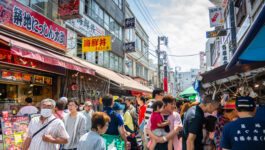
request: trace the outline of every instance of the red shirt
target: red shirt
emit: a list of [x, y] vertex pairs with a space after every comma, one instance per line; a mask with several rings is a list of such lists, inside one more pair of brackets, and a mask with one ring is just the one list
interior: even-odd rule
[[145, 118], [146, 107], [147, 109], [146, 105], [142, 105], [144, 106], [140, 106], [138, 113], [139, 115], [139, 126]]
[[160, 129], [164, 129], [164, 127], [158, 127], [159, 122], [160, 123], [163, 123], [164, 121], [164, 119], [162, 115], [160, 114], [162, 113], [157, 112], [153, 112], [151, 115], [151, 119], [150, 117], [151, 121], [151, 130]]

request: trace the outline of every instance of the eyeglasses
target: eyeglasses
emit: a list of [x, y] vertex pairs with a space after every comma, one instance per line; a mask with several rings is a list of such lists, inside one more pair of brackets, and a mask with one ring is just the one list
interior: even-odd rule
[[72, 107], [77, 106], [75, 104], [72, 104], [68, 105], [68, 107]]
[[50, 105], [42, 104], [41, 108], [48, 109], [52, 109], [53, 107], [53, 105]]

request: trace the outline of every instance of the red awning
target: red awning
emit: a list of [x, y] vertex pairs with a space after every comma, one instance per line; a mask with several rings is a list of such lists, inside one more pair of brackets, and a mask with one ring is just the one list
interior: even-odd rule
[[31, 45], [12, 39], [2, 35], [0, 35], [0, 39], [10, 43], [11, 50], [11, 54], [19, 56], [26, 58], [33, 59], [41, 62], [44, 63], [61, 67], [71, 70], [74, 70], [85, 73], [95, 75], [95, 71], [89, 68], [85, 67], [83, 67], [83, 65], [77, 62], [70, 57], [53, 53], [46, 50], [40, 49]]

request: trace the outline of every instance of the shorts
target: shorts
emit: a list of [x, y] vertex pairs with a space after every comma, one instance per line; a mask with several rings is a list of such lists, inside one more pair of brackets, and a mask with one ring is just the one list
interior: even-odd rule
[[156, 135], [157, 136], [163, 136], [167, 134], [167, 132], [163, 129], [154, 129], [156, 130], [152, 130], [152, 133]]

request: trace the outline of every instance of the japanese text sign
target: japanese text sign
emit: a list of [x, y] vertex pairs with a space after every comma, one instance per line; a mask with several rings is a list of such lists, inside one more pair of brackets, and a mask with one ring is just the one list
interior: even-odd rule
[[129, 18], [125, 19], [125, 29], [134, 28], [135, 28], [135, 18]]
[[213, 27], [222, 26], [224, 22], [223, 9], [220, 7], [212, 7], [210, 8], [209, 9], [210, 25], [210, 27]]
[[105, 34], [105, 30], [99, 25], [92, 20], [88, 17], [84, 15], [83, 14], [83, 18], [79, 18], [70, 20], [66, 20], [65, 22], [67, 26], [69, 26], [83, 35], [87, 37], [98, 36], [104, 36]]
[[100, 37], [93, 37], [83, 38], [82, 43], [82, 52], [87, 52], [104, 51], [110, 51], [111, 49], [111, 36], [104, 36]]
[[81, 17], [79, 9], [80, 3], [80, 1], [78, 0], [59, 0], [58, 3], [58, 15], [60, 18], [65, 20], [70, 19], [81, 18], [82, 16]]
[[67, 42], [67, 30], [64, 28], [56, 24], [50, 20], [45, 17], [14, 0], [1, 0], [0, 3], [0, 10], [2, 26], [8, 29], [25, 35], [33, 38], [40, 41], [48, 44], [54, 47], [64, 50], [66, 50]]
[[130, 43], [125, 43], [125, 49], [126, 53], [135, 52], [136, 52], [135, 46], [135, 42], [128, 42]]

